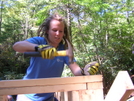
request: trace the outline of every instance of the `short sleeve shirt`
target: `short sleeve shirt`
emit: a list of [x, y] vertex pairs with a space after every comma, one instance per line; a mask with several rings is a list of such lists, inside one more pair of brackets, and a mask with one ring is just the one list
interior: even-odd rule
[[[44, 59], [41, 57], [31, 57], [30, 62], [30, 64], [23, 79], [31, 79], [44, 78], [59, 77], [62, 75], [63, 69], [65, 64], [69, 65], [69, 60], [68, 56], [58, 56], [53, 59]], [[52, 94], [54, 93], [44, 93], [42, 94], [27, 94], [25, 95], [33, 101], [50, 101], [48, 100], [44, 100], [49, 98], [54, 95]], [[46, 46], [47, 42], [44, 37], [33, 37], [26, 40], [27, 41], [31, 43], [38, 44], [38, 45], [45, 44]], [[64, 45], [62, 44], [60, 44], [58, 48], [58, 50], [64, 50]]]

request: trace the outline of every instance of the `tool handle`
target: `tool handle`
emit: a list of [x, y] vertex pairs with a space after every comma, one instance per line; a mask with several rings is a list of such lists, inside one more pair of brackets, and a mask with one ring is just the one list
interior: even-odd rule
[[[41, 56], [40, 52], [25, 52], [23, 53], [24, 57], [24, 58], [31, 57], [41, 57]], [[67, 56], [67, 51], [65, 50], [61, 51], [57, 51], [56, 55], [55, 53], [54, 56]]]
[[38, 52], [24, 52], [23, 54], [24, 58], [31, 57], [41, 57], [41, 54]]

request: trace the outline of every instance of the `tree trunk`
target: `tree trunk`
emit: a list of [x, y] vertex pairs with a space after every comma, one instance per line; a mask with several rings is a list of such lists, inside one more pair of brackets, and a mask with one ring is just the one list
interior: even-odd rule
[[1, 36], [1, 32], [2, 22], [2, 13], [3, 5], [3, 1], [1, 1], [1, 6], [0, 19], [0, 34]]

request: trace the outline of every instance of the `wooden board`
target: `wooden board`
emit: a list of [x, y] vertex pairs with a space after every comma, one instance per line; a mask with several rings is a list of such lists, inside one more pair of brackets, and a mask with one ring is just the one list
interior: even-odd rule
[[[128, 87], [129, 88], [133, 88], [133, 84], [129, 75], [127, 71], [120, 71], [116, 77], [107, 95], [106, 96], [105, 101], [121, 101], [121, 99], [124, 95]], [[127, 97], [125, 94], [125, 96], [122, 100], [122, 101], [126, 101], [126, 98], [128, 98], [128, 94]]]
[[[37, 93], [41, 93], [58, 92], [62, 92], [61, 95], [58, 95], [59, 101], [94, 101], [98, 101], [96, 100], [102, 101], [103, 99], [103, 94], [102, 79], [102, 75], [94, 75], [90, 76], [78, 76], [74, 77], [58, 78], [50, 78], [42, 79], [18, 80], [8, 80], [0, 81], [0, 96], [5, 95], [13, 95], [22, 94]], [[4, 101], [5, 100], [0, 100], [0, 101]]]
[[126, 88], [126, 90], [120, 101], [127, 101], [125, 100], [129, 98], [128, 97], [130, 96], [130, 93], [131, 95], [133, 91], [134, 93], [134, 87], [132, 88]]
[[1, 96], [0, 97], [0, 101], [8, 101], [7, 96], [5, 95]]
[[72, 91], [75, 90], [82, 90], [86, 89], [86, 84], [70, 84], [66, 85], [60, 85], [46, 86], [36, 86], [22, 87], [7, 88], [0, 88], [0, 95], [10, 95], [23, 94], [38, 93], [43, 93], [58, 92]]
[[0, 81], [0, 88], [11, 87], [22, 87], [37, 86], [45, 86], [50, 85], [48, 86], [52, 85], [56, 85], [67, 84], [75, 84], [82, 83], [91, 82], [95, 82], [102, 81], [102, 75], [95, 75], [93, 76], [80, 76], [70, 77], [56, 78], [52, 78], [38, 79], [22, 80], [4, 80]]

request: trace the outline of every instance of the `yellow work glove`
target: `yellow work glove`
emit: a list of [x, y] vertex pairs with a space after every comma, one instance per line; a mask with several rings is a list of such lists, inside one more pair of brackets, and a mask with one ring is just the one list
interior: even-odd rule
[[51, 59], [55, 57], [55, 55], [57, 52], [55, 48], [51, 46], [47, 45], [39, 45], [35, 47], [35, 51], [39, 51], [40, 52], [43, 59]]
[[98, 71], [99, 63], [95, 61], [94, 61], [92, 62], [91, 62], [86, 65], [85, 66], [82, 70], [82, 74], [85, 75], [95, 75]]

